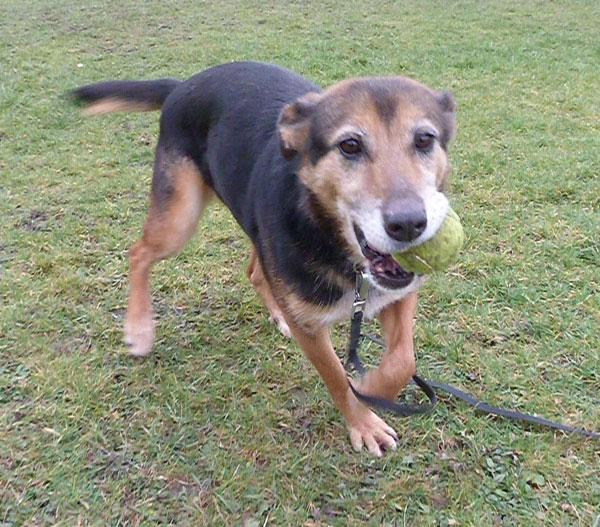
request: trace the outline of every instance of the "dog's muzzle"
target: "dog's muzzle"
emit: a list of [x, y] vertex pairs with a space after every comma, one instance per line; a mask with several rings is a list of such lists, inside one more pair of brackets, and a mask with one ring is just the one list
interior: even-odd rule
[[372, 247], [368, 242], [362, 230], [356, 225], [354, 225], [355, 234], [363, 255], [367, 259], [369, 272], [378, 284], [387, 289], [400, 289], [408, 286], [414, 278], [415, 274], [404, 269], [388, 254], [383, 254]]

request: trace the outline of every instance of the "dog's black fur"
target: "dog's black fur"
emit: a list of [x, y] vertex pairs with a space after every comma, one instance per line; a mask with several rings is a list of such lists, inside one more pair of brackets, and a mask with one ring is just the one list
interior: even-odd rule
[[[274, 65], [250, 62], [219, 65], [194, 76], [185, 82], [168, 79], [153, 81], [112, 81], [77, 89], [72, 94], [85, 104], [111, 97], [162, 106], [157, 164], [164, 154], [188, 157], [196, 162], [206, 182], [230, 210], [256, 248], [262, 261], [273, 262], [274, 268], [264, 266], [265, 273], [275, 275], [293, 288], [294, 292], [308, 302], [328, 306], [340, 299], [343, 292], [337, 285], [323, 278], [323, 271], [329, 270], [346, 277], [351, 287], [353, 276], [352, 264], [343, 252], [343, 244], [339, 243], [336, 231], [323, 215], [307, 189], [301, 184], [296, 176], [300, 161], [299, 157], [284, 158], [275, 127], [282, 108], [309, 92], [322, 92], [319, 87], [294, 73]], [[168, 181], [161, 178], [153, 180], [153, 197], [160, 203], [169, 197]]]

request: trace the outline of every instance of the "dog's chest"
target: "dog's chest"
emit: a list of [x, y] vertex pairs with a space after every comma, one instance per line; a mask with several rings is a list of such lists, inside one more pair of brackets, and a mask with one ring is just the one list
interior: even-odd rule
[[385, 290], [372, 285], [369, 288], [366, 305], [365, 306], [365, 316], [369, 319], [371, 319], [384, 308], [390, 304], [400, 300], [410, 293], [417, 291], [422, 281], [422, 277], [415, 276], [410, 284], [404, 288], [396, 290]]
[[[350, 319], [352, 315], [352, 308], [356, 297], [354, 291], [346, 291], [339, 301], [325, 309], [304, 312], [302, 315], [302, 322], [308, 327], [318, 327], [327, 326]], [[387, 306], [395, 302], [400, 300], [410, 293], [417, 291], [422, 280], [420, 277], [416, 277], [407, 287], [397, 290], [386, 290], [371, 284], [368, 291], [364, 312], [366, 319], [373, 319], [379, 312]]]

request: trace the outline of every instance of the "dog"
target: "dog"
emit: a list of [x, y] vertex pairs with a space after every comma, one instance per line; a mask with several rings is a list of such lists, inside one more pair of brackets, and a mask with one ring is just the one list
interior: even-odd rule
[[120, 111], [162, 110], [148, 213], [141, 239], [130, 249], [130, 286], [125, 325], [125, 341], [134, 356], [148, 355], [156, 336], [148, 277], [153, 263], [178, 253], [193, 235], [203, 211], [214, 196], [223, 201], [253, 244], [246, 274], [268, 310], [271, 320], [285, 336], [292, 336], [316, 369], [346, 421], [353, 447], [359, 452], [363, 446], [379, 458], [385, 450], [396, 448], [397, 434], [391, 427], [356, 398], [330, 340], [329, 326], [350, 317], [355, 296], [355, 276], [358, 268], [366, 271], [370, 285], [365, 308], [366, 318], [379, 317], [386, 346], [380, 365], [353, 383], [365, 394], [394, 399], [414, 374], [413, 325], [421, 277], [403, 269], [389, 256], [430, 239], [441, 224], [450, 206], [444, 190], [450, 171], [448, 145], [455, 133], [455, 103], [449, 92], [437, 91], [405, 77], [353, 78], [323, 89], [300, 76], [276, 65], [241, 61], [212, 67], [184, 81], [165, 79], [150, 81], [111, 81], [80, 87], [71, 94], [90, 116]]

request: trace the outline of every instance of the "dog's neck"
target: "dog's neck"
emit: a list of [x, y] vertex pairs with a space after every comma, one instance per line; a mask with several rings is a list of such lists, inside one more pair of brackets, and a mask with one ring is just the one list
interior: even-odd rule
[[354, 264], [350, 259], [347, 248], [347, 242], [341, 237], [341, 226], [338, 219], [329, 216], [314, 194], [294, 176], [293, 181], [296, 198], [294, 211], [290, 213], [290, 219], [293, 224], [291, 231], [297, 246], [302, 248], [305, 255], [307, 264], [313, 269], [323, 271], [324, 278], [332, 273], [339, 276], [338, 285], [340, 280], [347, 282], [348, 288], [353, 287], [355, 277]]

